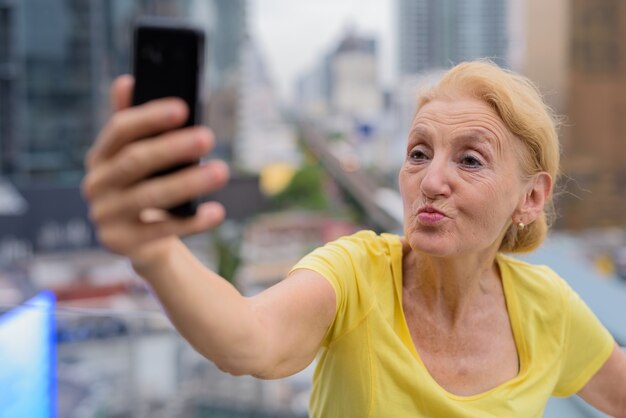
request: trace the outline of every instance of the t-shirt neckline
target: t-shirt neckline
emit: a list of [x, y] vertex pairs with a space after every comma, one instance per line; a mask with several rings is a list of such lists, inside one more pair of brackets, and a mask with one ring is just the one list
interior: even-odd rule
[[458, 395], [450, 392], [443, 388], [430, 373], [423, 362], [416, 348], [409, 330], [402, 304], [403, 250], [400, 236], [391, 234], [382, 234], [390, 237], [392, 266], [394, 282], [402, 316], [402, 320], [400, 332], [400, 338], [416, 360], [423, 372], [440, 391], [449, 398], [461, 401], [470, 401], [477, 400], [516, 383], [525, 378], [528, 367], [527, 355], [519, 306], [508, 267], [503, 260], [506, 256], [500, 253], [496, 254], [496, 260], [501, 276], [507, 310], [520, 365], [516, 376], [486, 391], [471, 395]]

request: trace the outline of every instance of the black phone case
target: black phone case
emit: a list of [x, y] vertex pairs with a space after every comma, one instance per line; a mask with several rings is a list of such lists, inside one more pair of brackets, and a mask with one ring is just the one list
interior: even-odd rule
[[[193, 126], [201, 123], [201, 114], [200, 93], [202, 89], [204, 62], [204, 47], [205, 37], [203, 31], [177, 19], [165, 18], [143, 18], [135, 21], [132, 61], [135, 83], [133, 95], [133, 105], [139, 105], [155, 99], [174, 96], [183, 99], [189, 108], [189, 117], [181, 127]], [[171, 214], [178, 217], [189, 217], [195, 215], [200, 198], [167, 209]], [[155, 176], [167, 174], [200, 162], [193, 163], [180, 165], [158, 172]]]

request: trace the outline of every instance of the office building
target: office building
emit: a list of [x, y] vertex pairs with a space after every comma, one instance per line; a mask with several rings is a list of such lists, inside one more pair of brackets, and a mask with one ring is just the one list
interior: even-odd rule
[[[130, 71], [131, 28], [133, 20], [140, 15], [176, 16], [185, 18], [206, 29], [211, 39], [216, 42], [221, 37], [230, 34], [215, 32], [210, 23], [220, 18], [214, 14], [221, 9], [204, 0], [0, 0], [0, 183], [7, 185], [2, 190], [15, 190], [23, 199], [0, 202], [0, 222], [4, 235], [0, 237], [0, 263], [20, 262], [34, 254], [98, 246], [87, 216], [87, 209], [78, 187], [83, 175], [83, 158], [109, 114], [109, 87], [115, 76]], [[222, 62], [214, 57], [219, 49], [209, 48], [209, 62]], [[236, 126], [235, 111], [225, 115], [233, 120], [232, 125]], [[236, 109], [238, 97], [235, 93], [232, 108]], [[238, 219], [237, 209], [228, 212]], [[222, 71], [231, 71], [225, 65]], [[239, 182], [230, 182], [240, 188]]]
[[329, 114], [330, 80], [330, 55], [326, 55], [323, 60], [319, 62], [312, 68], [298, 78], [296, 88], [298, 109], [304, 114], [313, 117], [323, 117]]
[[17, 117], [16, 106], [16, 102], [17, 94], [15, 82], [18, 71], [15, 46], [16, 40], [15, 25], [17, 9], [15, 2], [4, 1], [0, 1], [0, 172], [9, 171], [13, 170], [12, 164], [14, 151], [13, 149], [15, 133], [15, 122]]
[[[218, 90], [228, 74], [233, 74], [245, 29], [245, 0], [233, 1], [214, 0], [209, 2], [200, 0], [123, 0], [29, 0], [15, 1], [1, 0], [0, 5], [0, 173], [16, 183], [43, 183], [77, 185], [83, 174], [83, 158], [109, 114], [109, 86], [115, 76], [130, 71], [129, 60], [132, 22], [137, 16], [146, 14], [187, 18], [204, 27], [210, 35], [207, 49], [215, 80], [213, 86]], [[232, 142], [232, 138], [221, 135], [219, 140]]]
[[377, 44], [375, 39], [349, 32], [343, 37], [330, 57], [330, 105], [332, 110], [339, 113], [361, 118], [371, 119], [378, 115], [383, 105], [383, 99], [378, 77]]
[[537, 85], [549, 105], [559, 114], [564, 114], [567, 110], [567, 96], [568, 90], [570, 26], [571, 0], [553, 0], [548, 2], [541, 0], [509, 0], [508, 15], [509, 38], [508, 59], [511, 69], [525, 75]]
[[370, 120], [379, 115], [383, 108], [383, 95], [379, 79], [378, 64], [378, 51], [376, 39], [348, 31], [330, 51], [321, 56], [314, 67], [301, 75], [297, 82], [297, 97], [298, 105], [302, 113], [310, 117], [323, 117], [331, 115], [366, 120]]
[[213, 55], [214, 59], [211, 64], [213, 85], [218, 86], [223, 86], [239, 82], [238, 74], [240, 71], [242, 55], [242, 49], [247, 33], [247, 9], [245, 0], [213, 0], [214, 25], [209, 42], [214, 51]]
[[231, 161], [233, 157], [233, 149], [240, 136], [239, 125], [242, 90], [242, 65], [243, 50], [247, 35], [247, 0], [212, 0], [213, 18], [212, 25], [208, 35], [208, 43], [211, 50], [209, 65], [209, 94], [207, 114], [204, 120], [212, 127], [216, 140], [215, 153], [221, 158]]
[[568, 113], [567, 123], [564, 132], [564, 147], [563, 170], [568, 177], [566, 193], [562, 197], [560, 224], [566, 227], [577, 228], [626, 225], [626, 140], [626, 45], [622, 40], [626, 25], [626, 3], [619, 0], [576, 0], [571, 3], [572, 10], [571, 19]]
[[507, 0], [398, 0], [396, 12], [398, 35], [398, 69], [400, 75], [407, 75], [437, 68], [446, 68], [462, 61], [485, 57], [489, 57], [499, 64], [505, 64], [507, 49]]
[[285, 164], [291, 167], [297, 167], [301, 161], [301, 154], [298, 148], [296, 132], [285, 120], [281, 112], [277, 95], [260, 48], [256, 45], [252, 39], [248, 39], [244, 44], [243, 49], [241, 71], [241, 85], [237, 118], [237, 141], [232, 148], [233, 154], [232, 159], [236, 168], [241, 171], [256, 175], [260, 173], [266, 168], [275, 164]]

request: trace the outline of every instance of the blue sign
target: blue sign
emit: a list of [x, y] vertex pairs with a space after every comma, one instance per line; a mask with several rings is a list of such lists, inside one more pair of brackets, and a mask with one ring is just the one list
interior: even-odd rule
[[0, 316], [0, 418], [56, 418], [56, 363], [54, 310], [56, 305], [53, 292], [45, 291], [25, 302], [21, 305]]

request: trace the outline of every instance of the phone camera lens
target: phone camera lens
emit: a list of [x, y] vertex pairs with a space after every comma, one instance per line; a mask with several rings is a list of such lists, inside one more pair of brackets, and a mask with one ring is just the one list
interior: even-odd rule
[[153, 64], [157, 65], [161, 64], [162, 60], [163, 60], [162, 51], [154, 47], [150, 46], [143, 48], [142, 53], [143, 57]]

